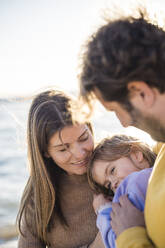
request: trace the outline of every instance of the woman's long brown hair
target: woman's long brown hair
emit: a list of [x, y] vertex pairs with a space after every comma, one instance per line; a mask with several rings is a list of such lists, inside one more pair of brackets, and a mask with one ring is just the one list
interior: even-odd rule
[[62, 223], [67, 226], [67, 223], [63, 215], [60, 205], [60, 200], [59, 202], [60, 194], [58, 188], [58, 184], [60, 179], [60, 175], [65, 172], [55, 164], [53, 160], [45, 156], [50, 138], [54, 133], [60, 130], [66, 125], [71, 125], [72, 123], [70, 108], [70, 98], [62, 93], [52, 90], [41, 93], [36, 96], [31, 105], [28, 118], [27, 136], [28, 148], [28, 157], [30, 168], [30, 175], [23, 194], [17, 218], [18, 227], [21, 234], [26, 235], [22, 227], [22, 222], [24, 222], [31, 232], [48, 245], [47, 233], [51, 228], [53, 224], [51, 221], [56, 211], [56, 213]]

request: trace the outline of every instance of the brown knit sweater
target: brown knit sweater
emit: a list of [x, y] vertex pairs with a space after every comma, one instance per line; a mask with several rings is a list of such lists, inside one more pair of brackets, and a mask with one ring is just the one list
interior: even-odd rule
[[[93, 209], [92, 205], [92, 201], [93, 197], [92, 192], [88, 184], [86, 175], [78, 176], [80, 175], [64, 175], [61, 179], [60, 187], [61, 195], [62, 210], [69, 226], [69, 228], [64, 227], [55, 216], [54, 227], [48, 235], [49, 243], [51, 248], [86, 248], [90, 244], [90, 248], [104, 248], [100, 234], [97, 235], [98, 231], [96, 227], [96, 216]], [[47, 246], [42, 243], [27, 230], [26, 225], [23, 228], [26, 234], [26, 238], [19, 236], [18, 248], [44, 248]]]

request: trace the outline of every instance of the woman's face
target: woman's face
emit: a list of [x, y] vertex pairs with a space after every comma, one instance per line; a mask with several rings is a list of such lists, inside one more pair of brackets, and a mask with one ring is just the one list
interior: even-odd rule
[[81, 175], [87, 172], [87, 165], [91, 156], [94, 147], [93, 136], [89, 128], [86, 124], [82, 124], [80, 125], [72, 126], [68, 126], [64, 127], [61, 131], [54, 134], [51, 138], [48, 145], [48, 156], [51, 157], [56, 164], [63, 169], [69, 174], [74, 174]]

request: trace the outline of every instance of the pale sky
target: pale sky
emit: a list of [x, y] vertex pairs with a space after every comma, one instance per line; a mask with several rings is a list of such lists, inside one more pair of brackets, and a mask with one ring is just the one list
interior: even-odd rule
[[[103, 22], [103, 13], [110, 7], [113, 2], [117, 5], [122, 6], [127, 10], [131, 7], [133, 2], [138, 2], [135, 0], [77, 0], [0, 0], [0, 88], [0, 96], [23, 95], [29, 94], [48, 86], [56, 85], [64, 89], [73, 90], [78, 88], [77, 74], [78, 72], [78, 57], [81, 47], [84, 43], [89, 35]], [[162, 7], [161, 0], [156, 0], [157, 4]], [[151, 3], [155, 1], [147, 1]]]

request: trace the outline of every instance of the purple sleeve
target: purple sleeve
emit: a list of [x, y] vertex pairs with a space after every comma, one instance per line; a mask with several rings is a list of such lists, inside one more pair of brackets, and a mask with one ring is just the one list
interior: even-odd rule
[[114, 197], [113, 202], [119, 202], [119, 198], [122, 194], [123, 195], [127, 194], [129, 199], [135, 207], [136, 206], [139, 210], [144, 211], [145, 202], [146, 194], [148, 183], [148, 181], [152, 171], [152, 168], [148, 168], [137, 172], [135, 172], [126, 177], [119, 186], [116, 192]]
[[111, 221], [110, 215], [112, 208], [110, 207], [106, 207], [108, 208], [105, 208], [101, 211], [98, 213], [97, 220], [97, 227], [98, 227], [102, 237], [104, 244], [106, 248], [114, 248], [115, 246], [115, 242], [116, 236], [111, 227], [110, 221]]
[[[119, 202], [119, 197], [126, 194], [129, 196], [128, 197], [135, 207], [136, 206], [139, 210], [144, 211], [145, 200], [147, 187], [149, 178], [152, 171], [152, 168], [148, 168], [140, 171], [139, 172], [135, 172], [126, 177], [119, 186], [117, 190], [113, 199], [113, 202]], [[97, 219], [97, 227], [98, 227], [100, 231], [106, 248], [115, 248], [115, 241], [116, 237], [111, 227], [110, 221], [111, 221], [110, 215], [112, 208], [108, 207], [99, 212]]]

